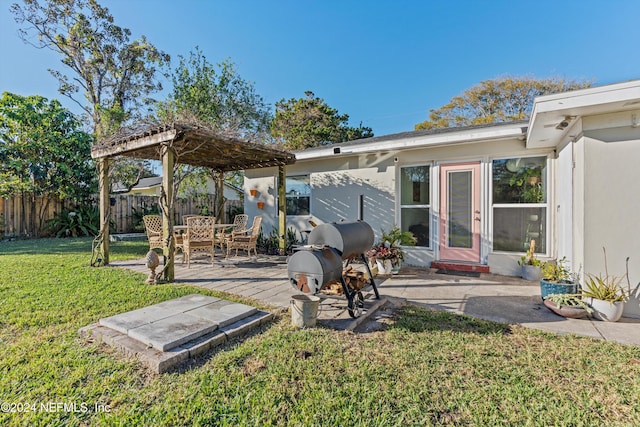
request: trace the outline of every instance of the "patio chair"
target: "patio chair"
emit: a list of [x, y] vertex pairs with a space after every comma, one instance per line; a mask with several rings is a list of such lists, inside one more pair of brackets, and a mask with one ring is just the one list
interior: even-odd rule
[[163, 244], [162, 217], [159, 215], [143, 215], [143, 221], [145, 225], [146, 232], [150, 246], [150, 250], [157, 248], [163, 249]]
[[225, 240], [225, 244], [227, 251], [227, 259], [232, 249], [235, 249], [237, 257], [238, 254], [238, 250], [243, 250], [247, 251], [247, 255], [250, 256], [252, 248], [256, 257], [257, 255], [257, 248], [256, 250], [257, 241], [261, 228], [262, 216], [255, 216], [251, 227], [246, 234], [241, 234], [233, 235]]
[[224, 246], [227, 239], [231, 239], [233, 236], [237, 236], [246, 235], [249, 230], [247, 228], [248, 218], [248, 214], [239, 214], [235, 215], [233, 225], [228, 229], [224, 231], [216, 233], [215, 245], [216, 243], [224, 253], [225, 250]]
[[[179, 249], [183, 254], [182, 260], [183, 264], [185, 260], [184, 254], [183, 243], [183, 238], [185, 230], [182, 229], [178, 230], [174, 230], [175, 252], [176, 255]], [[184, 225], [189, 217], [195, 217], [201, 215], [188, 214], [181, 217]]]
[[193, 252], [207, 252], [211, 254], [211, 261], [213, 264], [214, 256], [214, 231], [215, 217], [196, 216], [187, 218], [187, 229], [183, 236], [183, 241], [182, 245], [183, 253], [183, 263], [185, 258], [190, 269], [191, 256]]

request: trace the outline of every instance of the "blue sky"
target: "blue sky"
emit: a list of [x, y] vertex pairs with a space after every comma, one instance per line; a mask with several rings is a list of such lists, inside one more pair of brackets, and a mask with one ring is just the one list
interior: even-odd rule
[[[152, 43], [172, 56], [172, 63], [177, 64], [177, 55], [187, 55], [197, 45], [213, 64], [230, 57], [243, 79], [254, 82], [257, 92], [271, 105], [283, 98], [300, 98], [309, 89], [340, 112], [349, 114], [351, 125], [356, 126], [361, 122], [378, 136], [412, 130], [414, 125], [428, 118], [428, 112], [481, 81], [505, 75], [519, 76], [585, 78], [601, 85], [640, 78], [640, 0], [491, 1], [405, 1], [347, 0], [297, 1], [144, 0], [100, 0], [111, 11], [117, 24], [131, 29], [135, 38], [145, 35]], [[3, 58], [0, 67], [0, 90], [26, 95], [36, 94], [58, 99], [68, 108], [78, 111], [72, 102], [58, 94], [56, 81], [46, 70], [52, 68], [68, 73], [54, 53], [25, 45], [17, 35], [18, 26], [9, 12], [10, 0], [0, 0], [0, 44]], [[159, 93], [155, 98], [162, 99], [167, 93]]]

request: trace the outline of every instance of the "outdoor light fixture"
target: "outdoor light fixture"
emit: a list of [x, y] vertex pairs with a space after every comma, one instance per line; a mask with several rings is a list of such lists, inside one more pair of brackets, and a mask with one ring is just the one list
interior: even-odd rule
[[569, 125], [571, 121], [575, 119], [575, 116], [565, 116], [564, 120], [561, 121], [556, 127], [556, 129], [561, 130], [562, 130], [566, 129]]

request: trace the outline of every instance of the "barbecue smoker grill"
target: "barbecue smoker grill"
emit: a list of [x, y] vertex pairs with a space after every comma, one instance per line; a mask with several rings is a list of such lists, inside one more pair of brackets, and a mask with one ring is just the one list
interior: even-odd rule
[[351, 317], [355, 318], [361, 315], [364, 304], [364, 299], [360, 288], [354, 288], [343, 275], [343, 268], [356, 259], [361, 259], [369, 274], [369, 280], [378, 300], [380, 297], [364, 253], [372, 247], [374, 240], [374, 234], [372, 229], [365, 221], [323, 224], [315, 227], [308, 236], [308, 245], [297, 248], [288, 261], [288, 277], [293, 287], [304, 293], [316, 294], [328, 284], [334, 282], [340, 282], [348, 303], [348, 311]]

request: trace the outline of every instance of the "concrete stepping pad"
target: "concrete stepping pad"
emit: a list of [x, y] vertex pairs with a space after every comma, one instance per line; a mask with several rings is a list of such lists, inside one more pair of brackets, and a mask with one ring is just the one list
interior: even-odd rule
[[128, 331], [128, 336], [142, 343], [161, 351], [168, 351], [181, 345], [213, 331], [218, 328], [218, 324], [203, 318], [182, 313], [149, 323]]
[[256, 308], [249, 306], [224, 300], [220, 300], [220, 301], [190, 310], [186, 314], [204, 319], [218, 325], [218, 327], [223, 327], [236, 322], [257, 312]]
[[146, 324], [156, 322], [175, 315], [220, 301], [221, 299], [197, 294], [192, 294], [180, 298], [168, 301], [106, 318], [100, 319], [99, 323], [104, 326], [108, 327], [122, 333], [127, 334], [130, 330], [141, 327]]
[[258, 310], [254, 307], [225, 300], [197, 294], [192, 294], [176, 299], [102, 319], [98, 323], [79, 329], [79, 335], [89, 337], [106, 343], [122, 351], [126, 354], [136, 357], [158, 373], [166, 372], [176, 365], [205, 352], [264, 323], [271, 321], [273, 314]]

